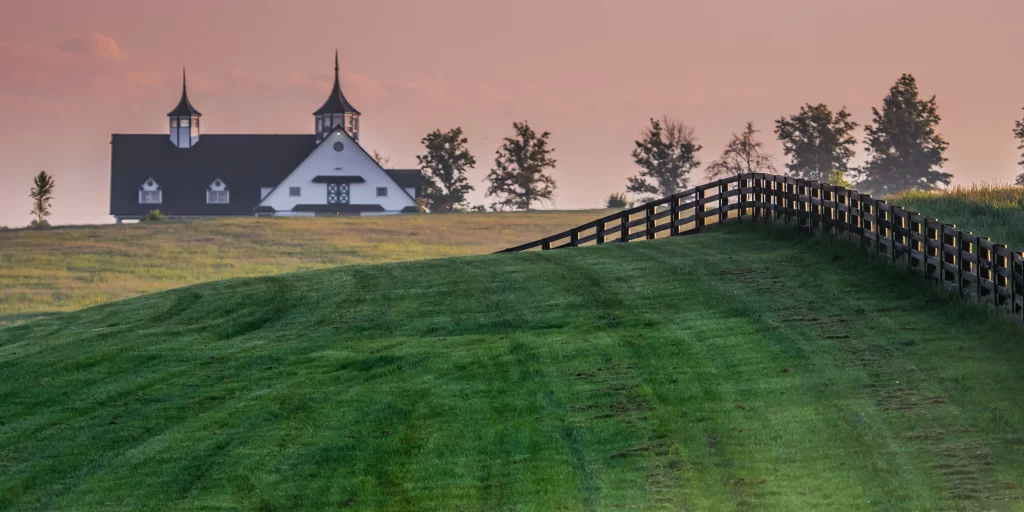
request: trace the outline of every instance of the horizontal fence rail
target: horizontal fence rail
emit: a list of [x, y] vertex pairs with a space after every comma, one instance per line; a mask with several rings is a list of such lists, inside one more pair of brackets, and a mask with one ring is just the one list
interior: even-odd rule
[[696, 233], [709, 226], [727, 221], [781, 222], [794, 225], [799, 231], [821, 236], [844, 235], [857, 239], [863, 247], [931, 281], [987, 303], [1024, 321], [1024, 254], [967, 231], [844, 187], [778, 175], [755, 173], [731, 177], [702, 185], [603, 217], [557, 234], [501, 251], [510, 252], [552, 249], [656, 239]]

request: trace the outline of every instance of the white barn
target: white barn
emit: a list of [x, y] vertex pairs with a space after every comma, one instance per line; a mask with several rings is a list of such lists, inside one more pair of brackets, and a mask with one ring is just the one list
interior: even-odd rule
[[189, 101], [184, 76], [182, 94], [179, 104], [168, 114], [169, 134], [112, 134], [110, 213], [118, 220], [139, 219], [155, 208], [170, 217], [359, 215], [384, 215], [416, 212], [422, 177], [419, 169], [401, 170], [382, 168], [359, 144], [359, 112], [347, 100], [341, 91], [336, 54], [334, 86], [327, 100], [314, 114], [314, 133], [307, 135], [202, 134], [200, 128], [201, 113]]

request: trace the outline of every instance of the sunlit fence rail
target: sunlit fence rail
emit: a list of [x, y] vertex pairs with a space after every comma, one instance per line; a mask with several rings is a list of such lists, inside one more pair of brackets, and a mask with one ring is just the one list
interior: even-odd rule
[[908, 269], [921, 277], [993, 305], [1024, 321], [1024, 254], [956, 227], [844, 187], [789, 177], [758, 173], [740, 175], [709, 183], [606, 216], [551, 236], [504, 250], [510, 252], [553, 249], [654, 239], [697, 233], [709, 226], [728, 221], [776, 222], [790, 224], [800, 231], [821, 236], [848, 236], [874, 253]]

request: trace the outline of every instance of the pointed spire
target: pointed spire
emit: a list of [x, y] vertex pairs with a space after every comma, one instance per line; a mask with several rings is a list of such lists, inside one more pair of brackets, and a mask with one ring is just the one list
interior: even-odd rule
[[341, 91], [339, 75], [338, 52], [336, 48], [335, 63], [335, 78], [332, 90], [328, 98], [325, 102], [313, 115], [350, 113], [361, 114], [347, 100]]
[[186, 68], [183, 66], [182, 94], [178, 104], [172, 111], [168, 113], [168, 117], [180, 117], [201, 116], [201, 113], [192, 106], [187, 96], [186, 79]]

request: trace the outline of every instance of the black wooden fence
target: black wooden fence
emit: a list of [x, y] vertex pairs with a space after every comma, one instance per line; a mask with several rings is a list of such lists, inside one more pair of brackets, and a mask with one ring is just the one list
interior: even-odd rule
[[702, 185], [604, 217], [548, 237], [507, 249], [501, 252], [554, 249], [658, 238], [697, 233], [708, 226], [728, 220], [762, 222], [775, 221], [795, 225], [798, 230], [817, 235], [844, 235], [859, 239], [861, 245], [927, 279], [988, 303], [1024, 321], [1024, 254], [963, 230], [844, 187], [777, 175], [755, 173], [737, 176]]

